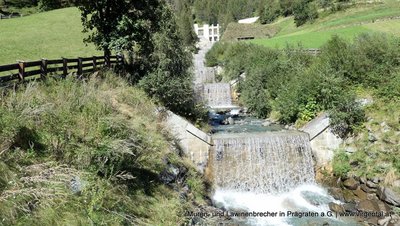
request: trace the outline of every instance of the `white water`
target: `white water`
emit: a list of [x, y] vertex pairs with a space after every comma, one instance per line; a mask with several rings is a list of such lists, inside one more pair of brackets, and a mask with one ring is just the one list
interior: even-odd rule
[[213, 108], [224, 107], [231, 107], [232, 105], [232, 101], [231, 88], [229, 83], [207, 83], [209, 84], [204, 84], [204, 99], [207, 104], [211, 107]]
[[215, 146], [212, 152], [210, 161], [211, 163], [210, 167], [213, 174], [214, 183], [221, 188], [243, 192], [248, 191], [267, 194], [286, 192], [302, 184], [310, 184], [315, 183], [311, 149], [308, 136], [307, 134], [298, 132], [265, 132], [267, 133], [229, 134], [213, 137]]
[[[245, 219], [242, 223], [248, 225], [277, 225], [281, 226], [292, 225], [308, 225], [312, 223], [320, 223], [314, 225], [322, 225], [322, 222], [329, 221], [330, 225], [343, 225], [344, 223], [337, 220], [334, 216], [330, 217], [325, 217], [326, 220], [320, 217], [287, 217], [287, 211], [296, 212], [294, 211], [306, 212], [310, 211], [320, 213], [329, 214], [329, 210], [328, 203], [335, 201], [332, 197], [330, 197], [324, 189], [315, 185], [301, 185], [288, 192], [281, 193], [277, 195], [267, 194], [259, 194], [252, 192], [240, 192], [231, 190], [217, 189], [213, 197], [213, 200], [216, 206], [223, 207], [228, 210], [236, 212], [254, 212], [277, 212], [277, 216], [257, 217], [250, 217]], [[285, 216], [279, 216], [279, 213], [285, 213]]]

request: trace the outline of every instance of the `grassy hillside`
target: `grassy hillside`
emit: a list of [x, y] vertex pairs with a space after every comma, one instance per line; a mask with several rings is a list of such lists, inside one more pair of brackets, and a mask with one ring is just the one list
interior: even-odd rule
[[255, 39], [250, 42], [271, 47], [276, 47], [281, 48], [285, 47], [287, 43], [294, 45], [301, 43], [306, 48], [318, 48], [324, 44], [332, 35], [336, 34], [346, 39], [350, 40], [359, 34], [365, 32], [387, 32], [396, 35], [400, 35], [400, 29], [394, 29], [399, 27], [400, 23], [400, 2], [396, 1], [388, 1], [383, 4], [369, 5], [362, 5], [332, 14], [320, 13], [320, 18], [311, 24], [309, 23], [300, 27], [295, 27], [293, 17], [283, 18], [272, 24], [279, 32], [273, 38], [267, 39]]
[[93, 45], [86, 46], [83, 42], [84, 34], [82, 34], [82, 28], [79, 10], [75, 8], [66, 8], [32, 15], [26, 17], [4, 20], [0, 20], [0, 65], [17, 62], [15, 60], [37, 60], [43, 58], [77, 57], [80, 56], [90, 56], [94, 54], [102, 54], [95, 50]]
[[143, 92], [129, 85], [122, 79], [114, 75], [101, 73], [98, 77], [83, 81], [72, 78], [58, 81], [47, 80], [41, 83], [30, 83], [16, 91], [6, 90], [0, 91], [0, 225], [181, 225], [186, 221], [182, 214], [187, 210], [195, 210], [194, 203], [204, 203], [203, 197], [205, 193], [204, 184], [189, 161], [179, 156], [179, 151], [159, 117], [155, 113], [155, 106]]

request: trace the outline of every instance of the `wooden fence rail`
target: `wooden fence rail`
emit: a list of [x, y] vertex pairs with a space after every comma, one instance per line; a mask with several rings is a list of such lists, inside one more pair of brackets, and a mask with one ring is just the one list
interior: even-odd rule
[[57, 74], [61, 74], [63, 78], [69, 74], [74, 73], [79, 76], [85, 74], [96, 71], [99, 68], [105, 66], [122, 66], [124, 62], [123, 56], [119, 55], [115, 55], [110, 57], [98, 56], [89, 57], [81, 58], [81, 57], [72, 59], [66, 58], [51, 60], [44, 59], [36, 61], [24, 62], [26, 61], [18, 61], [18, 63], [6, 65], [0, 65], [0, 83], [3, 83], [15, 80], [23, 81], [27, 79], [36, 78], [45, 78], [48, 74], [52, 73]]

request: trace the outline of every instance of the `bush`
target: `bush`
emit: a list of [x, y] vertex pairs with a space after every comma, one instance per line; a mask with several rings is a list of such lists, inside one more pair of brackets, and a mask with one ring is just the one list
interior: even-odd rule
[[315, 3], [309, 0], [296, 0], [294, 3], [293, 7], [293, 11], [294, 19], [296, 26], [298, 27], [304, 24], [309, 21], [314, 21], [317, 17], [318, 19], [318, 14], [317, 7]]
[[347, 174], [351, 169], [350, 163], [349, 162], [349, 158], [345, 151], [341, 150], [337, 150], [333, 158], [332, 164], [333, 170], [334, 175], [344, 178], [348, 175]]
[[329, 111], [330, 119], [330, 124], [333, 132], [337, 135], [342, 138], [346, 137], [354, 132], [356, 127], [360, 126], [365, 120], [365, 116], [364, 112], [359, 104], [355, 102], [354, 97], [348, 96], [343, 96], [343, 98], [339, 100], [336, 104], [336, 106]]

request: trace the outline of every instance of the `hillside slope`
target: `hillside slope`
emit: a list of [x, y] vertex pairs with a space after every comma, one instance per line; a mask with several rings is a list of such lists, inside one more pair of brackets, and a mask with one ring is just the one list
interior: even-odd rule
[[82, 33], [83, 29], [81, 23], [79, 10], [76, 8], [65, 8], [36, 14], [24, 17], [5, 20], [0, 20], [0, 65], [14, 63], [18, 60], [37, 60], [43, 58], [50, 59], [64, 57], [92, 56], [94, 54], [101, 54], [101, 52], [96, 51], [95, 47], [91, 44], [87, 46], [83, 43], [83, 39], [86, 35]]
[[361, 33], [370, 32], [385, 32], [396, 35], [400, 35], [400, 29], [395, 29], [400, 27], [400, 2], [388, 0], [387, 2], [376, 4], [369, 4], [361, 5], [331, 14], [320, 12], [320, 17], [312, 23], [308, 23], [300, 27], [296, 27], [294, 22], [293, 17], [282, 18], [270, 25], [278, 31], [275, 36], [269, 39], [255, 39], [250, 42], [271, 47], [276, 47], [281, 48], [285, 47], [287, 43], [294, 45], [300, 43], [306, 48], [318, 48], [324, 44], [333, 35], [338, 35], [349, 40]]
[[100, 73], [97, 77], [82, 81], [71, 77], [65, 80], [55, 81], [51, 79], [41, 83], [30, 83], [14, 92], [9, 90], [0, 94], [0, 225], [173, 225], [185, 223], [184, 211], [196, 210], [195, 203], [204, 204], [205, 186], [200, 176], [189, 161], [182, 157], [174, 141], [155, 112], [155, 106], [143, 92], [131, 86], [116, 75]]

